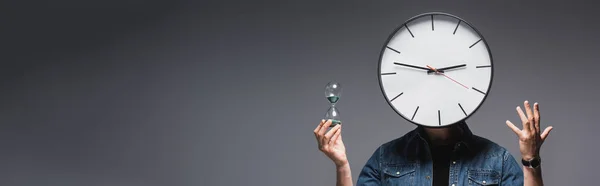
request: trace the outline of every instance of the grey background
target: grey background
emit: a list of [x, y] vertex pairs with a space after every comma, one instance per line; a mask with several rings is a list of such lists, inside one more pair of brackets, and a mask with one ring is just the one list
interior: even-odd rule
[[519, 159], [518, 139], [504, 123], [507, 119], [519, 123], [515, 108], [525, 100], [540, 102], [542, 125], [556, 127], [542, 148], [543, 170], [546, 185], [594, 185], [599, 153], [596, 137], [600, 128], [595, 117], [599, 94], [597, 64], [600, 41], [596, 6], [585, 2], [553, 3], [548, 2], [498, 1], [252, 1], [222, 2], [212, 1], [180, 2], [103, 1], [91, 2], [69, 1], [36, 2], [4, 3], [1, 19], [2, 65], [0, 71], [0, 186], [58, 185], [116, 186], [191, 185], [333, 185], [335, 181], [334, 164], [318, 150], [312, 131], [328, 108], [323, 91], [324, 85], [333, 79], [343, 84], [344, 91], [338, 106], [344, 122], [343, 134], [355, 180], [366, 160], [379, 145], [402, 135], [415, 127], [395, 113], [384, 100], [377, 81], [377, 64], [380, 50], [391, 31], [412, 16], [429, 11], [443, 11], [459, 16], [474, 24], [488, 41], [494, 58], [495, 74], [491, 92], [483, 106], [468, 122], [473, 132], [506, 147]]

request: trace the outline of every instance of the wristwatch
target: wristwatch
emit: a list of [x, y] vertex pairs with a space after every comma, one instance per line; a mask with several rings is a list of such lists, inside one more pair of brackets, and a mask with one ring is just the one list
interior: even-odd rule
[[539, 166], [541, 163], [541, 158], [539, 157], [535, 157], [530, 160], [528, 160], [522, 159], [522, 164], [527, 167], [531, 168], [535, 168], [539, 167]]

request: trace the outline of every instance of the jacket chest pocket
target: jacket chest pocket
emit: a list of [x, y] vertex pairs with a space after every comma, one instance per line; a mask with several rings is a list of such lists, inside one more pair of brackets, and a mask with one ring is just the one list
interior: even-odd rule
[[500, 174], [498, 171], [492, 170], [478, 169], [474, 169], [476, 170], [468, 170], [468, 179], [469, 185], [477, 186], [484, 185], [499, 185], [500, 179]]
[[382, 183], [385, 185], [396, 186], [403, 185], [416, 185], [415, 182], [415, 166], [411, 164], [407, 164], [405, 165], [384, 165], [383, 177]]

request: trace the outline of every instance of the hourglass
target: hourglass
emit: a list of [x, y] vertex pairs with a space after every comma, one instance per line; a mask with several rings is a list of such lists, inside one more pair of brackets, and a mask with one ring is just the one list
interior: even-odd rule
[[327, 111], [325, 115], [325, 119], [327, 120], [331, 120], [332, 122], [331, 126], [334, 126], [338, 124], [341, 124], [341, 120], [339, 115], [339, 111], [336, 109], [335, 105], [339, 100], [342, 92], [342, 88], [340, 84], [336, 82], [330, 82], [326, 85], [325, 90], [325, 95], [327, 99], [330, 103], [330, 107]]

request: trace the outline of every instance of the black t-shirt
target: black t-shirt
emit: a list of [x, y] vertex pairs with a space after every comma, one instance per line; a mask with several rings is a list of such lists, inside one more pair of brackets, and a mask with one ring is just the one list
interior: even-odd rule
[[454, 148], [454, 144], [449, 144], [447, 145], [432, 146], [430, 149], [432, 153], [433, 167], [433, 186], [449, 186], [449, 168], [452, 156], [452, 152]]

